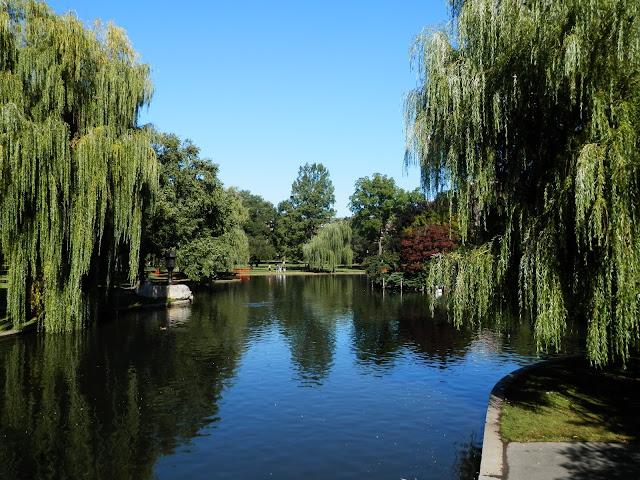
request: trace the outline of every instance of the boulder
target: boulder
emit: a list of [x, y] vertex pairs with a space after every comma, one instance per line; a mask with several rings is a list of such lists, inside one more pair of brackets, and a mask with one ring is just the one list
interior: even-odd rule
[[164, 299], [165, 298], [177, 300], [193, 300], [193, 295], [188, 286], [182, 284], [174, 285], [157, 285], [147, 281], [136, 289], [137, 295], [148, 298], [160, 298]]

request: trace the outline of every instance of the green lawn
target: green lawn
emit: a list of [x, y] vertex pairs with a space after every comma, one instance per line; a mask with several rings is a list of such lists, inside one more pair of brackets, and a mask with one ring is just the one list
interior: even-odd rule
[[640, 441], [640, 358], [632, 358], [626, 370], [621, 368], [595, 369], [582, 359], [575, 359], [545, 364], [521, 375], [507, 387], [502, 412], [502, 440], [507, 442], [566, 441], [593, 441], [623, 443], [635, 443]]
[[[286, 264], [286, 271], [278, 272], [277, 269], [278, 263], [273, 263], [269, 264], [265, 263], [260, 263], [258, 267], [252, 267], [250, 270], [249, 275], [271, 275], [281, 273], [281, 274], [298, 275], [313, 275], [318, 273], [306, 271], [306, 264], [298, 263]], [[341, 266], [336, 269], [335, 274], [363, 274], [365, 271], [358, 266], [349, 267]], [[271, 270], [269, 270], [268, 265], [271, 265]]]

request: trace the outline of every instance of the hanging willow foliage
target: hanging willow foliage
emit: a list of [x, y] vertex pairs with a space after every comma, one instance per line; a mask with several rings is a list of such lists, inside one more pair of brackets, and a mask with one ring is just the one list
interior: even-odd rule
[[307, 243], [302, 246], [303, 254], [310, 267], [316, 270], [326, 270], [332, 272], [340, 265], [351, 265], [353, 260], [353, 253], [351, 247], [352, 232], [349, 224], [345, 221], [336, 221], [320, 228], [317, 234]]
[[411, 55], [422, 85], [407, 96], [405, 108], [407, 131], [407, 162], [420, 164], [424, 186], [432, 191], [450, 187], [458, 198], [459, 222], [482, 232], [489, 241], [469, 255], [448, 255], [433, 264], [432, 279], [451, 286], [454, 293], [450, 297], [456, 322], [486, 311], [486, 295], [499, 298], [518, 282], [520, 311], [535, 319], [535, 334], [540, 347], [559, 346], [568, 318], [582, 319], [588, 323], [588, 352], [593, 363], [600, 366], [616, 358], [627, 360], [630, 348], [639, 347], [640, 235], [640, 2], [609, 0], [450, 0], [453, 21], [447, 27], [424, 32], [416, 38]]
[[148, 65], [141, 64], [124, 31], [114, 25], [96, 22], [90, 30], [73, 14], [58, 16], [45, 3], [32, 0], [0, 0], [0, 248], [9, 262], [8, 312], [16, 329], [31, 315], [38, 314], [40, 327], [47, 331], [64, 331], [82, 327], [91, 312], [97, 287], [108, 285], [117, 249], [128, 244], [129, 272], [132, 280], [137, 270], [142, 214], [157, 184], [156, 163], [148, 132], [137, 127], [139, 109], [150, 101], [152, 90]]

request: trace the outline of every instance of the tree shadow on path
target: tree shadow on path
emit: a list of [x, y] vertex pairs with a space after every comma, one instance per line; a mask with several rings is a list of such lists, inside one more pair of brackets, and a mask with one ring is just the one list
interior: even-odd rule
[[580, 443], [567, 446], [559, 452], [568, 460], [560, 465], [566, 469], [571, 479], [579, 480], [583, 479], [596, 480], [610, 480], [640, 478], [640, 450], [636, 444], [584, 443]]

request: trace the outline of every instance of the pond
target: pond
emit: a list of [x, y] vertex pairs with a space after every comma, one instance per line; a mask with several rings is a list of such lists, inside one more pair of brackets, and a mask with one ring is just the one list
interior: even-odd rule
[[495, 383], [506, 374], [537, 359], [530, 325], [496, 329], [453, 328], [444, 314], [429, 315], [424, 295], [371, 292], [365, 276], [270, 276], [198, 290], [193, 306], [124, 314], [79, 333], [67, 335], [29, 335], [0, 339], [0, 479], [211, 479], [296, 479], [476, 479], [488, 396]]

